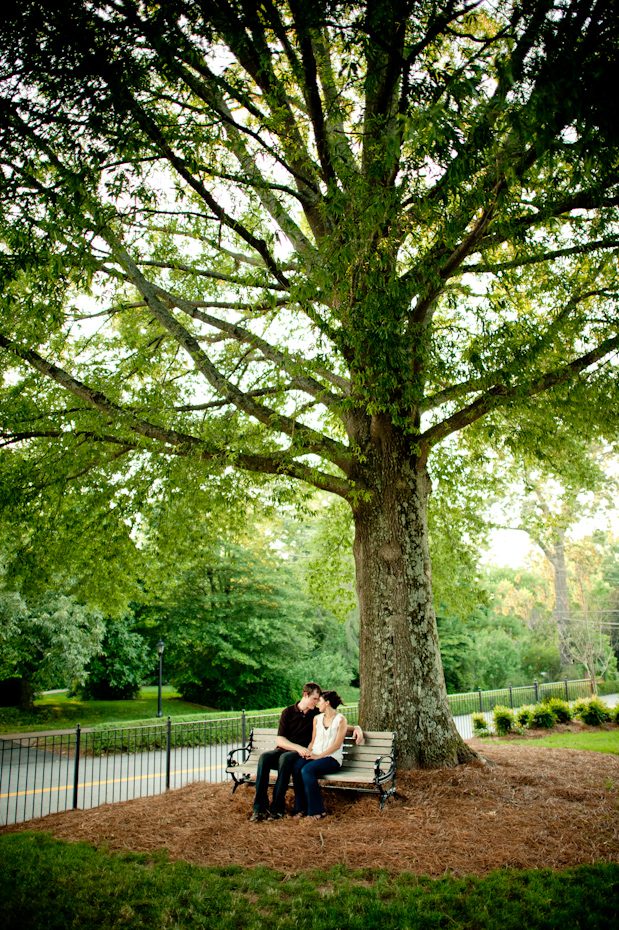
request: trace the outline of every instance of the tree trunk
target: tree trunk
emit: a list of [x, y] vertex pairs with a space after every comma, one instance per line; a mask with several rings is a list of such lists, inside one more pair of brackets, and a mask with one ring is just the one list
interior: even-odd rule
[[374, 417], [363, 470], [363, 481], [370, 494], [354, 507], [356, 573], [360, 615], [360, 721], [365, 730], [396, 730], [398, 763], [403, 768], [453, 766], [477, 757], [457, 732], [448, 704], [440, 653], [432, 593], [427, 520], [427, 505], [430, 483], [425, 466], [416, 461], [409, 439], [400, 433], [384, 418]]
[[554, 575], [555, 605], [554, 610], [558, 633], [560, 656], [562, 666], [566, 667], [573, 661], [570, 649], [570, 633], [569, 626], [570, 620], [569, 599], [564, 541], [566, 532], [557, 530], [553, 545], [547, 556], [552, 566]]
[[30, 711], [34, 709], [34, 697], [35, 693], [30, 681], [27, 677], [23, 677], [20, 679], [19, 692], [19, 709], [26, 711]]

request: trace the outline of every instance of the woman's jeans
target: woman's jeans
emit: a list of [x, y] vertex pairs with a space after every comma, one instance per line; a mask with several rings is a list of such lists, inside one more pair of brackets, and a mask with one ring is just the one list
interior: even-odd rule
[[311, 816], [325, 813], [320, 786], [317, 780], [325, 775], [336, 772], [341, 768], [341, 764], [331, 755], [320, 759], [309, 760], [299, 757], [293, 768], [292, 773], [295, 794], [294, 813], [303, 813]]

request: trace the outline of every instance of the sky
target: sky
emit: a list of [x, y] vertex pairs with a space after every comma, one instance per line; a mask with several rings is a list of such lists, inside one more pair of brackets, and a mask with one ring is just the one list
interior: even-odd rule
[[[503, 567], [520, 568], [527, 566], [531, 558], [540, 555], [541, 551], [536, 545], [532, 543], [527, 533], [521, 530], [503, 529], [493, 529], [489, 535], [490, 543], [487, 551], [482, 557], [482, 563]], [[569, 534], [571, 539], [579, 539], [592, 534], [596, 529], [609, 530], [615, 537], [619, 538], [619, 511], [615, 511], [604, 516], [596, 516], [581, 520]]]
[[539, 549], [532, 543], [527, 533], [519, 530], [496, 529], [491, 531], [489, 548], [482, 558], [483, 563], [503, 567], [520, 568], [525, 566], [532, 555], [538, 553]]

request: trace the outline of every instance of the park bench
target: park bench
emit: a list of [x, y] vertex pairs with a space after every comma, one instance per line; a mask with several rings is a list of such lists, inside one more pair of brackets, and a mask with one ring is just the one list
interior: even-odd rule
[[[335, 773], [326, 775], [320, 781], [326, 787], [378, 794], [381, 810], [388, 798], [395, 793], [396, 760], [395, 751], [395, 733], [387, 731], [366, 731], [363, 745], [357, 745], [352, 736], [345, 736], [342, 768]], [[232, 794], [241, 784], [254, 784], [260, 753], [276, 748], [276, 728], [253, 728], [247, 745], [229, 751], [226, 772], [233, 778]]]

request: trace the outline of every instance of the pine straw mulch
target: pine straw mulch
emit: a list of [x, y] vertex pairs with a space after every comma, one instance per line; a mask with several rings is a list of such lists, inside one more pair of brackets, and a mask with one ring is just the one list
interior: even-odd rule
[[602, 861], [619, 861], [619, 757], [608, 754], [503, 743], [500, 747], [473, 739], [469, 743], [488, 760], [447, 770], [401, 772], [397, 780], [397, 793], [380, 812], [376, 796], [332, 791], [324, 792], [330, 817], [320, 821], [286, 819], [255, 824], [248, 822], [253, 794], [251, 788], [241, 788], [232, 796], [229, 784], [195, 783], [162, 795], [53, 815], [0, 830], [45, 830], [65, 840], [86, 842], [106, 849], [140, 851], [168, 850], [169, 857], [207, 866], [263, 865], [288, 873], [339, 863], [355, 868], [380, 868], [428, 875], [485, 873], [502, 866], [521, 868], [564, 867]]

